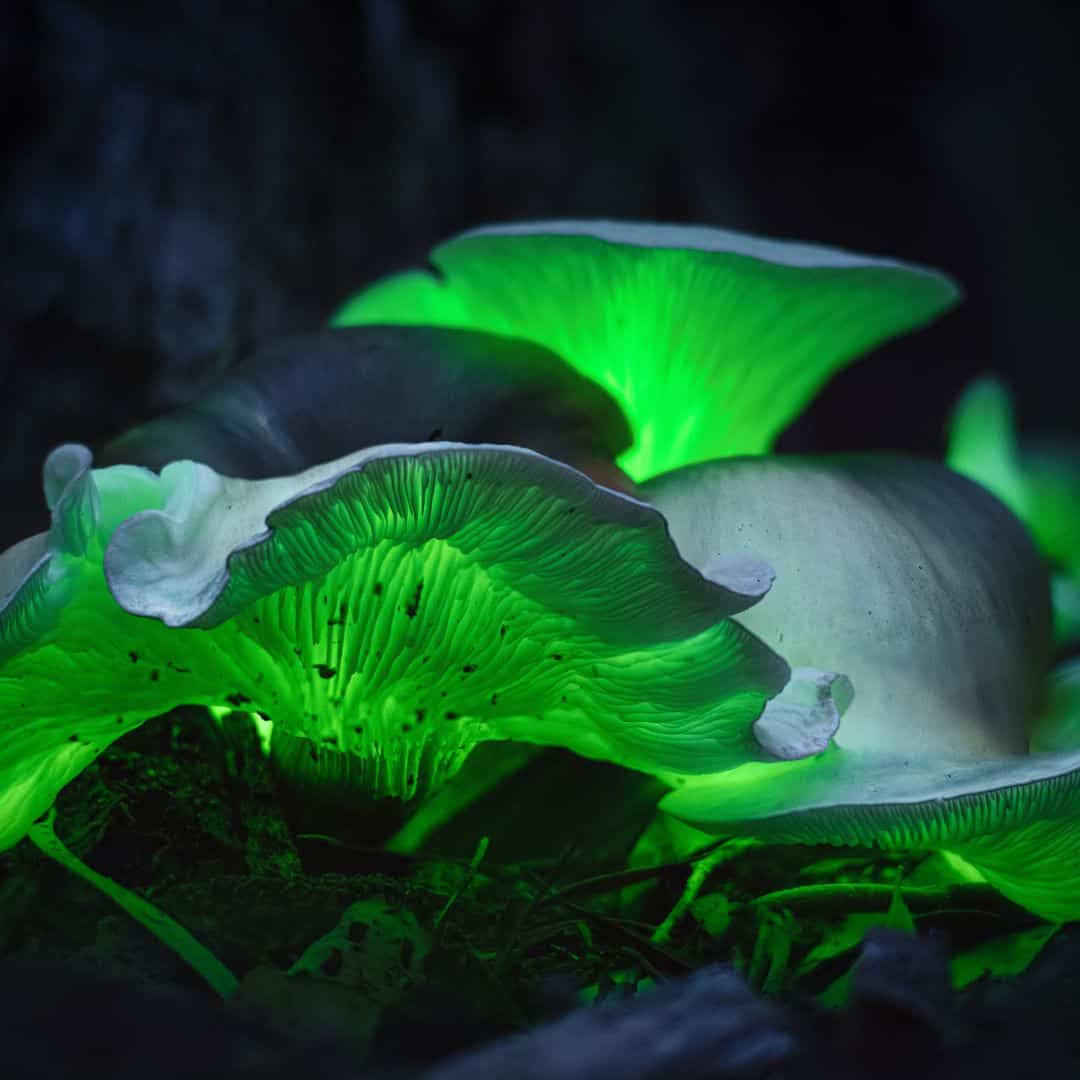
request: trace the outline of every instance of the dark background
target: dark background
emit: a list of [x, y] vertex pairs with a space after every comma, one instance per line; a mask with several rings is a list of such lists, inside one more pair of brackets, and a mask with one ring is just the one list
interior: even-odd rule
[[1025, 427], [1080, 427], [1077, 357], [1080, 206], [1073, 193], [1080, 151], [1076, 8], [986, 0], [860, 4], [702, 3], [473, 0], [355, 0], [354, 4], [45, 1], [4, 5], [0, 60], [4, 104], [1, 230], [5, 249], [0, 307], [0, 545], [43, 526], [40, 460], [60, 440], [97, 441], [192, 396], [220, 367], [261, 341], [319, 325], [343, 298], [372, 277], [420, 260], [433, 243], [471, 224], [534, 216], [604, 216], [716, 224], [780, 237], [818, 241], [942, 266], [961, 280], [969, 295], [962, 309], [928, 332], [888, 346], [836, 379], [782, 445], [799, 449], [883, 448], [940, 454], [944, 413], [968, 377], [990, 368], [1005, 374], [1018, 391]]

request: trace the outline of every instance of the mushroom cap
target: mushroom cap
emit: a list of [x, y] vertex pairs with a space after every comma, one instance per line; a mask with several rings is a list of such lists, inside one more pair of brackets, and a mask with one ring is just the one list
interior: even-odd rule
[[830, 749], [799, 761], [748, 764], [718, 777], [691, 779], [661, 802], [662, 808], [704, 831], [754, 835], [785, 842], [859, 844], [910, 850], [946, 849], [963, 857], [1006, 895], [1048, 919], [1080, 918], [1080, 666], [1058, 674], [1046, 695], [1045, 674], [1050, 653], [1047, 571], [1019, 521], [985, 489], [934, 463], [875, 457], [793, 458], [732, 459], [680, 471], [647, 484], [642, 494], [664, 513], [681, 554], [694, 565], [707, 567], [713, 551], [748, 546], [775, 565], [778, 579], [769, 596], [738, 619], [794, 663], [841, 668], [856, 688]]
[[429, 269], [410, 271], [377, 282], [349, 300], [334, 317], [336, 326], [376, 323], [426, 324], [479, 329], [535, 341], [550, 348], [613, 395], [631, 421], [636, 443], [619, 461], [635, 481], [683, 465], [724, 456], [763, 452], [832, 374], [857, 355], [890, 338], [929, 322], [957, 301], [957, 285], [937, 271], [814, 245], [773, 241], [719, 229], [604, 221], [523, 222], [470, 231], [433, 249]]
[[292, 337], [261, 348], [184, 407], [133, 428], [112, 440], [99, 457], [104, 464], [138, 464], [158, 471], [172, 461], [195, 459], [228, 476], [258, 479], [290, 475], [366, 446], [434, 440], [521, 445], [575, 465], [593, 459], [610, 462], [631, 444], [631, 431], [617, 404], [607, 392], [538, 344], [475, 331], [419, 326], [370, 326], [332, 329]]
[[756, 601], [767, 584], [736, 563], [708, 578], [680, 559], [659, 513], [634, 499], [602, 488], [569, 467], [522, 448], [438, 443], [373, 447], [288, 477], [251, 481], [222, 476], [205, 465], [181, 460], [156, 473], [128, 465], [92, 471], [86, 448], [62, 447], [45, 465], [54, 518], [51, 532], [0, 555], [0, 774], [0, 850], [16, 842], [62, 787], [117, 737], [178, 704], [234, 705], [272, 718], [275, 737], [305, 741], [309, 755], [289, 755], [291, 766], [327, 776], [327, 760], [359, 762], [350, 775], [370, 793], [407, 799], [423, 794], [454, 773], [475, 743], [493, 738], [555, 745], [661, 775], [709, 773], [764, 756], [751, 733], [754, 721], [789, 679], [786, 662], [728, 617]]
[[1026, 752], [1030, 725], [1039, 708], [1051, 650], [1049, 597], [1046, 570], [1019, 520], [982, 487], [933, 462], [868, 455], [808, 457], [781, 456], [729, 459], [687, 468], [655, 479], [642, 488], [642, 495], [664, 515], [681, 556], [706, 574], [715, 552], [751, 552], [767, 559], [777, 572], [776, 585], [760, 603], [740, 616], [740, 621], [797, 667], [809, 666], [845, 673], [856, 691], [835, 739], [840, 746], [902, 752], [914, 750], [956, 757]]

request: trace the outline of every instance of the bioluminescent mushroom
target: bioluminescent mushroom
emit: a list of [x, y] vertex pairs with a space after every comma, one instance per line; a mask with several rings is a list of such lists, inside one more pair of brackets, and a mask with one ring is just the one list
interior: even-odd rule
[[[702, 574], [680, 558], [658, 511], [537, 453], [514, 447], [430, 443], [369, 448], [291, 476], [255, 481], [224, 477], [205, 465], [180, 460], [157, 473], [129, 465], [93, 470], [85, 447], [62, 446], [46, 462], [45, 485], [53, 527], [0, 556], [0, 850], [14, 844], [68, 782], [125, 732], [179, 704], [235, 705], [273, 719], [271, 751], [287, 774], [403, 799], [424, 795], [454, 773], [474, 745], [483, 740], [512, 739], [560, 746], [663, 776], [700, 775], [780, 754], [819, 752], [835, 729], [840, 707], [814, 700], [797, 732], [798, 703], [781, 694], [775, 715], [764, 705], [787, 685], [790, 669], [779, 656], [729, 617], [758, 601], [772, 580], [758, 559], [717, 560]], [[815, 674], [810, 682], [827, 698], [829, 679]]]
[[1056, 633], [1061, 642], [1080, 640], [1080, 439], [1063, 434], [1046, 434], [1022, 437], [1017, 434], [1011, 395], [1003, 383], [989, 376], [974, 381], [959, 399], [950, 420], [948, 465], [984, 485], [1002, 499], [1027, 525], [1040, 550], [1051, 564]]
[[474, 331], [420, 326], [370, 326], [327, 330], [296, 336], [264, 347], [218, 379], [192, 403], [113, 438], [98, 458], [104, 465], [133, 464], [159, 470], [174, 460], [196, 460], [227, 476], [256, 479], [290, 475], [372, 445], [440, 441], [521, 445], [577, 467], [612, 487], [620, 480], [613, 460], [631, 444], [630, 428], [612, 396], [545, 348], [529, 342]]
[[[930, 320], [956, 300], [957, 290], [944, 275], [898, 263], [709, 230], [594, 222], [554, 222], [481, 229], [439, 246], [430, 258], [439, 275], [415, 271], [376, 283], [343, 306], [337, 323], [421, 322], [514, 334], [547, 345], [612, 393], [631, 420], [636, 445], [619, 460], [637, 481], [653, 476], [641, 494], [665, 515], [682, 555], [704, 572], [724, 553], [752, 550], [778, 567], [779, 583], [767, 600], [739, 618], [796, 666], [845, 672], [857, 692], [832, 747], [815, 759], [743, 766], [718, 778], [695, 779], [665, 800], [665, 808], [706, 829], [959, 852], [1009, 895], [1051, 919], [1080, 914], [1080, 829], [1073, 826], [1080, 759], [1077, 672], [1063, 671], [1047, 694], [1050, 619], [1045, 569], [1019, 523], [995, 499], [941, 467], [898, 460], [733, 459], [762, 451], [832, 373], [863, 349]], [[784, 748], [784, 702], [795, 705], [795, 738], [820, 691], [827, 711], [847, 699], [850, 683], [831, 684], [811, 669], [770, 704], [773, 749]]]
[[917, 851], [945, 850], [960, 856], [1010, 898], [1052, 921], [1080, 917], [1080, 671], [1065, 669], [1046, 690], [1051, 641], [1049, 595], [1045, 566], [1019, 520], [979, 485], [934, 463], [870, 457], [732, 459], [676, 471], [645, 485], [641, 495], [664, 514], [681, 554], [694, 565], [706, 566], [717, 549], [759, 551], [776, 565], [776, 586], [758, 607], [740, 614], [740, 622], [797, 664], [835, 665], [849, 675], [857, 691], [829, 750], [809, 760], [744, 766], [718, 777], [693, 781], [665, 797], [661, 807], [703, 830], [747, 834], [793, 842], [860, 844]]
[[384, 323], [425, 324], [481, 330], [534, 341], [549, 348], [613, 395], [630, 420], [636, 442], [618, 461], [638, 481], [672, 468], [725, 456], [763, 452], [833, 373], [868, 348], [930, 321], [957, 301], [957, 286], [937, 271], [817, 246], [772, 241], [718, 229], [592, 221], [552, 221], [478, 229], [441, 244], [429, 256], [435, 271], [415, 270], [377, 282], [347, 302], [334, 318], [337, 325]]

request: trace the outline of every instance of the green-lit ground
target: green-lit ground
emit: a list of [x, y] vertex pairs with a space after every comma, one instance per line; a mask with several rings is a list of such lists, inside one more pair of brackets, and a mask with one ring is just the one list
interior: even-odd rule
[[[535, 1023], [556, 1007], [627, 993], [715, 961], [732, 961], [759, 990], [784, 1000], [844, 1001], [844, 981], [864, 932], [875, 924], [935, 933], [950, 949], [958, 986], [992, 966], [1002, 975], [1023, 967], [1053, 931], [979, 883], [920, 887], [919, 861], [847, 849], [751, 846], [729, 841], [697, 899], [666, 934], [658, 930], [680, 899], [692, 864], [666, 861], [662, 837], [649, 852], [638, 844], [658, 792], [655, 780], [553, 751], [535, 759], [431, 837], [419, 855], [392, 855], [381, 846], [397, 824], [394, 815], [363, 812], [352, 821], [276, 790], [255, 732], [236, 714], [219, 724], [195, 708], [146, 725], [108, 751], [58, 799], [57, 832], [80, 858], [172, 915], [240, 979], [239, 997], [289, 1029], [328, 1026], [379, 1052], [406, 1026], [447, 1032], [442, 1050]], [[111, 972], [135, 984], [177, 984], [213, 996], [195, 973], [107, 899], [24, 843], [0, 857], [0, 951], [6, 956], [30, 951]]]

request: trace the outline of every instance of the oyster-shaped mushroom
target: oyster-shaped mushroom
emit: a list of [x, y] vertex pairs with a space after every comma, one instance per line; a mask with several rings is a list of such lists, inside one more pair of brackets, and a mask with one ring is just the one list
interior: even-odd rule
[[1005, 894], [1049, 919], [1080, 918], [1080, 677], [1073, 671], [1059, 674], [1048, 697], [1046, 674], [1050, 653], [1049, 593], [1045, 567], [1020, 522], [985, 489], [934, 463], [870, 457], [804, 458], [729, 459], [672, 473], [645, 486], [643, 496], [664, 513], [682, 555], [694, 565], [706, 566], [715, 550], [753, 549], [774, 562], [778, 579], [772, 593], [739, 620], [793, 662], [838, 667], [850, 676], [857, 692], [828, 751], [807, 760], [745, 766], [719, 777], [692, 781], [664, 799], [663, 809], [707, 831], [745, 833], [794, 842], [861, 844], [912, 850], [950, 850], [968, 861]]
[[[85, 448], [63, 447], [45, 465], [53, 530], [0, 556], [0, 850], [15, 843], [61, 788], [119, 736], [179, 703], [242, 706], [274, 720], [271, 749], [285, 770], [406, 800], [427, 792], [454, 773], [478, 741], [508, 739], [556, 745], [662, 775], [707, 773], [765, 756], [751, 726], [789, 678], [786, 662], [728, 617], [755, 602], [769, 583], [735, 560], [706, 577], [680, 559], [659, 513], [634, 499], [600, 487], [573, 469], [523, 448], [431, 443], [370, 448], [291, 476], [251, 482], [223, 476], [204, 465], [181, 460], [156, 473], [129, 465], [92, 471]], [[801, 750], [821, 750], [830, 728]]]
[[347, 302], [334, 319], [338, 325], [382, 323], [427, 324], [483, 330], [537, 342], [551, 349], [614, 396], [630, 420], [636, 443], [618, 461], [636, 481], [684, 465], [730, 455], [763, 452], [833, 373], [866, 349], [928, 322], [956, 302], [958, 289], [944, 274], [891, 260], [862, 256], [827, 247], [773, 241], [719, 229], [601, 221], [551, 221], [481, 228], [439, 245], [429, 256], [434, 269], [406, 272], [377, 282]]

